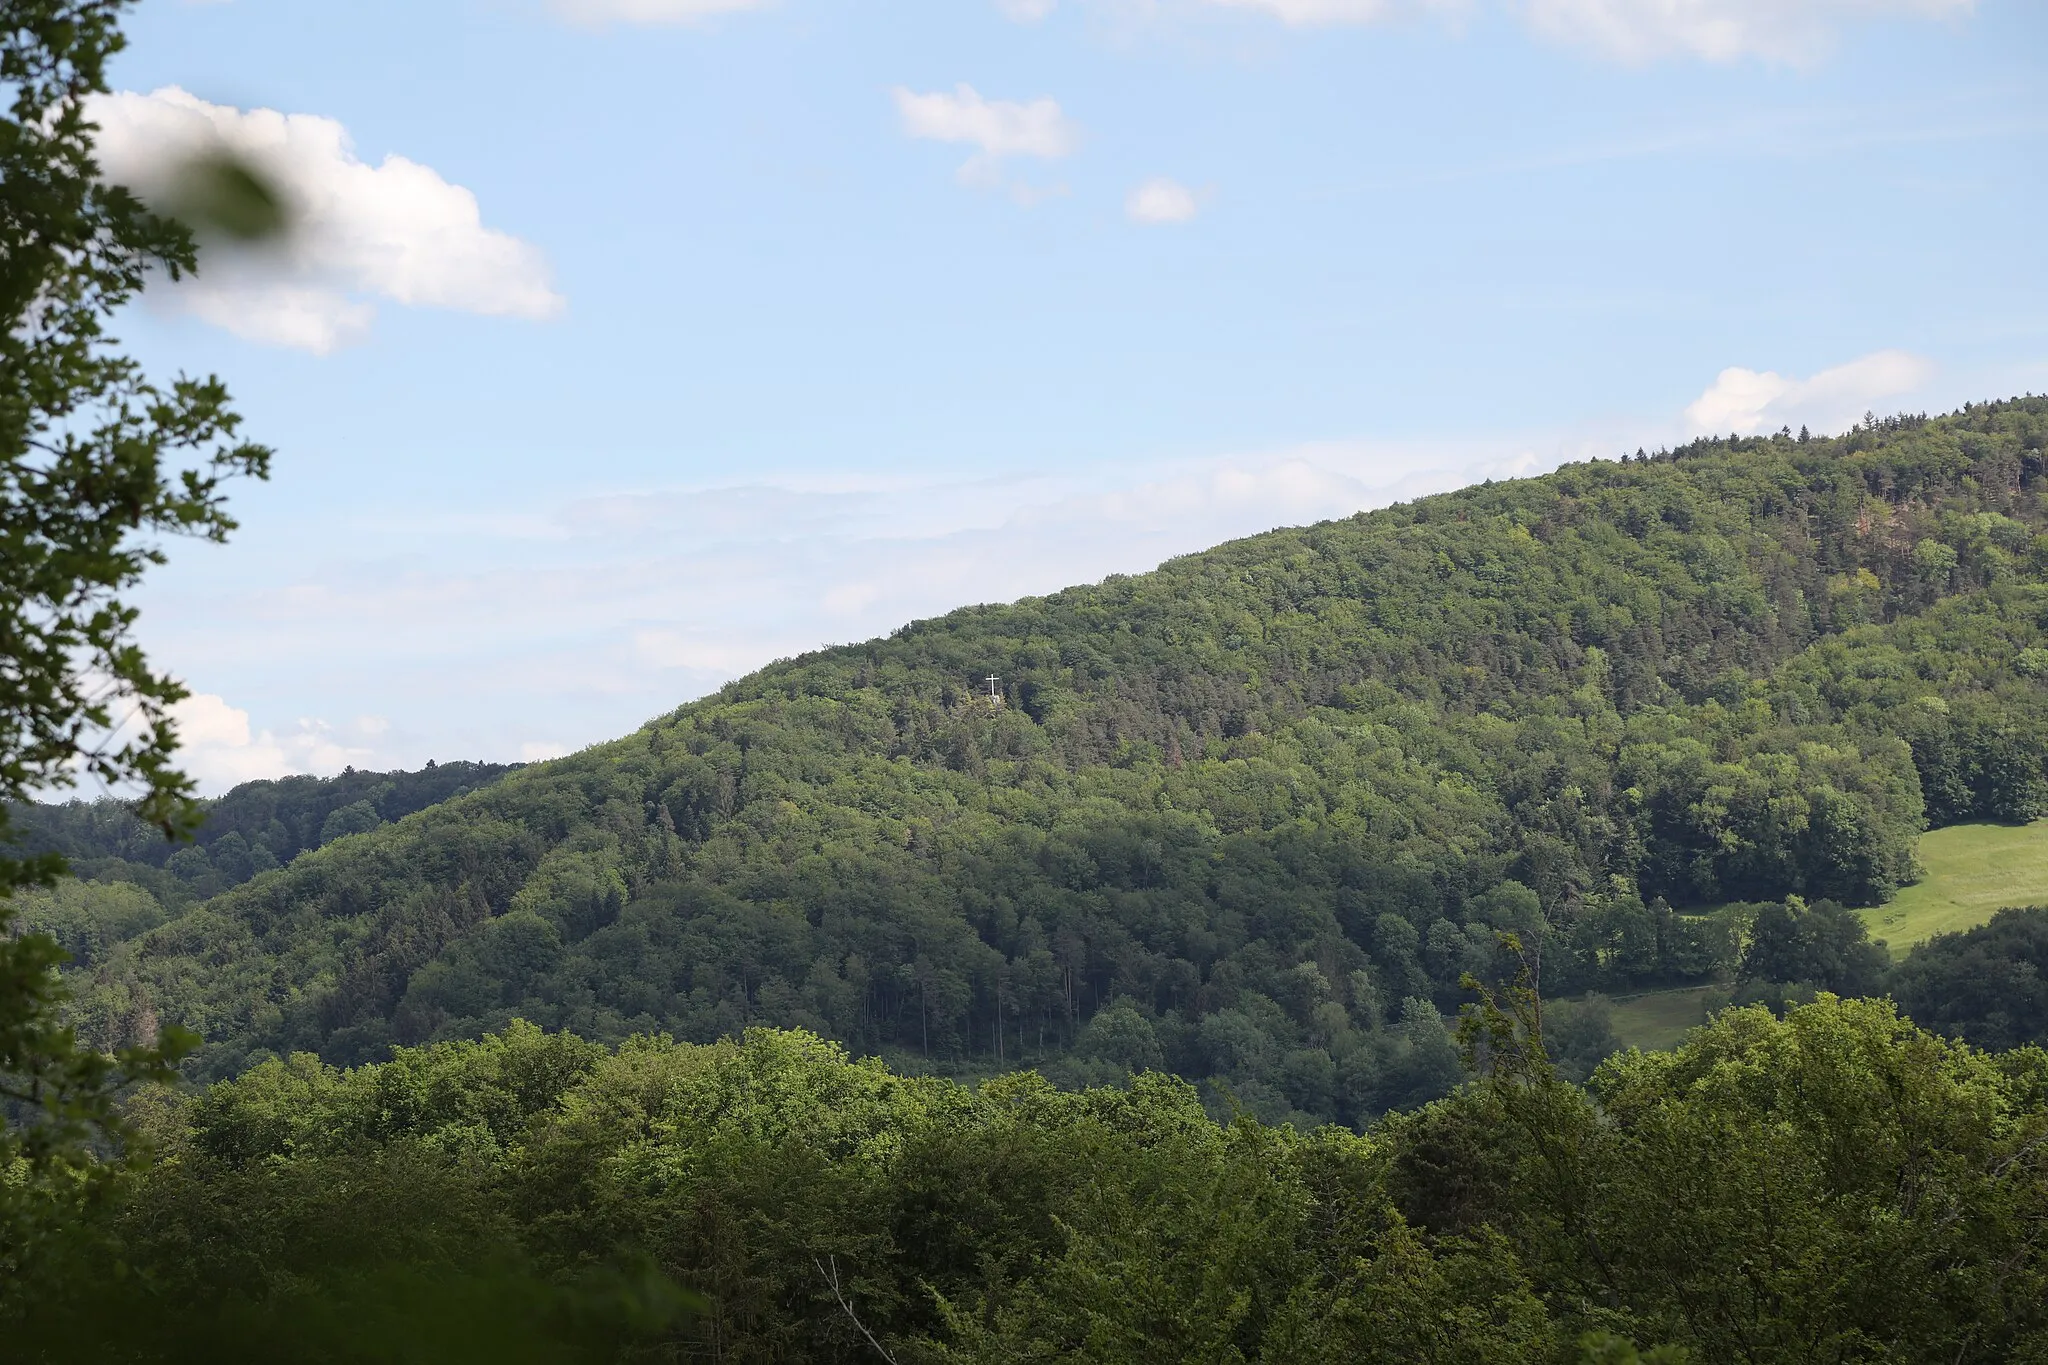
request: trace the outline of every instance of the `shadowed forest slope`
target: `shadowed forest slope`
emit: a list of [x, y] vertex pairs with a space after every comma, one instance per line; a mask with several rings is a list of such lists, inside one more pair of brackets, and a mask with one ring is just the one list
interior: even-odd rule
[[1504, 975], [1497, 929], [1541, 945], [1546, 994], [1707, 980], [1732, 962], [1728, 922], [1687, 909], [1789, 897], [1874, 906], [1914, 879], [1916, 836], [1930, 826], [2048, 814], [2048, 508], [2042, 498], [2048, 400], [2027, 398], [1930, 418], [1873, 420], [1840, 438], [1711, 440], [1641, 459], [1591, 463], [1220, 546], [1140, 575], [912, 624], [889, 637], [774, 664], [621, 738], [322, 845], [116, 945], [78, 979], [84, 1028], [107, 1041], [175, 1020], [203, 1032], [202, 1073], [221, 1076], [294, 1049], [346, 1064], [385, 1057], [390, 1045], [481, 1034], [519, 1016], [603, 1041], [656, 1029], [701, 1042], [757, 1024], [807, 1028], [902, 1064], [971, 1073], [1036, 1065], [1073, 1084], [1159, 1067], [1217, 1080], [1264, 1117], [1353, 1120], [1441, 1092], [1457, 1072], [1438, 1012], [1457, 1001], [1460, 974]]
[[171, 843], [115, 801], [20, 806], [9, 813], [11, 825], [20, 843], [63, 855], [76, 877], [144, 885], [163, 905], [175, 909], [216, 894], [292, 861], [301, 853], [350, 834], [365, 832], [491, 783], [517, 766], [464, 762], [437, 764], [431, 761], [418, 772], [347, 771], [333, 778], [298, 776], [241, 783], [223, 797], [203, 803], [203, 818], [189, 843]]

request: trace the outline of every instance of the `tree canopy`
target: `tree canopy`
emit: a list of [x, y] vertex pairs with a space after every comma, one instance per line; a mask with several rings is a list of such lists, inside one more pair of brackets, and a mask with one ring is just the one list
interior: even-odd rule
[[[391, 1061], [341, 1071], [303, 1053], [152, 1108], [146, 1123], [166, 1156], [98, 1232], [132, 1273], [80, 1315], [59, 1285], [15, 1318], [16, 1339], [110, 1340], [136, 1359], [309, 1358], [571, 1359], [549, 1292], [495, 1299], [489, 1287], [653, 1273], [696, 1290], [695, 1312], [649, 1314], [645, 1291], [609, 1291], [639, 1314], [588, 1317], [565, 1340], [600, 1343], [596, 1358], [754, 1361], [1437, 1362], [1555, 1361], [1783, 1362], [2034, 1360], [2048, 1343], [2048, 1058], [2036, 1049], [1993, 1058], [1902, 1024], [1885, 1003], [1825, 997], [1778, 1020], [1761, 1009], [1728, 1010], [1675, 1053], [1617, 1057], [1584, 1090], [1558, 1080], [1510, 1014], [1473, 1085], [1367, 1134], [1211, 1121], [1185, 1081], [1149, 1072], [1125, 1088], [1062, 1092], [1028, 1073], [979, 1085], [901, 1075], [806, 1033], [760, 1030], [707, 1046], [641, 1037], [612, 1050], [519, 1023], [484, 1039], [401, 1050]], [[414, 1327], [477, 1323], [476, 1304], [501, 1303], [500, 1323], [443, 1335], [445, 1355], [381, 1354], [378, 1332], [439, 1291]]]
[[1915, 950], [1888, 982], [1904, 1010], [1928, 1029], [1966, 1040], [1982, 1048], [2000, 1050], [2027, 1045], [2048, 1046], [2048, 907], [2001, 909], [1989, 923], [1964, 932], [1938, 935]]

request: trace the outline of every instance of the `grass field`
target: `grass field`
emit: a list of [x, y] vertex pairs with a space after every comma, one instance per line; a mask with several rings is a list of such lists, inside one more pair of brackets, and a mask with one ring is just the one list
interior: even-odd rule
[[[1987, 921], [1999, 908], [2048, 904], [2048, 819], [2025, 826], [1978, 824], [1953, 826], [1922, 835], [1918, 851], [1926, 876], [1884, 906], [1861, 911], [1873, 938], [1886, 939], [1894, 957], [1903, 957], [1913, 946], [1938, 933], [1967, 929]], [[1676, 1047], [1689, 1030], [1704, 1023], [1708, 995], [1726, 999], [1726, 984], [1654, 991], [1610, 1000], [1612, 1028], [1623, 1046], [1654, 1050]]]
[[1937, 933], [1970, 928], [1987, 921], [1996, 910], [2010, 906], [2048, 905], [2048, 819], [2025, 826], [1978, 824], [1952, 826], [1922, 835], [1918, 851], [1927, 876], [1886, 905], [1861, 912], [1873, 937], [1887, 940], [1895, 958]]
[[1612, 1028], [1624, 1047], [1634, 1047], [1649, 1051], [1677, 1047], [1688, 1031], [1705, 1023], [1706, 998], [1711, 993], [1720, 992], [1725, 1000], [1725, 988], [1709, 985], [1652, 992], [1613, 1000], [1611, 1004]]

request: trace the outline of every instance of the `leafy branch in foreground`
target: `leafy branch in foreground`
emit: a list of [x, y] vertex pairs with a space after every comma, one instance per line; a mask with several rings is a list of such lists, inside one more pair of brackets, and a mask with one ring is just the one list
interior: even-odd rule
[[[237, 438], [238, 421], [217, 378], [151, 383], [106, 331], [107, 320], [139, 293], [153, 268], [174, 279], [195, 268], [195, 246], [188, 228], [153, 214], [127, 190], [99, 183], [85, 101], [105, 89], [104, 64], [122, 45], [115, 0], [14, 0], [0, 7], [0, 78], [15, 94], [0, 126], [0, 306], [8, 323], [0, 345], [0, 804], [87, 777], [139, 791], [137, 812], [169, 833], [189, 825], [191, 783], [170, 765], [176, 737], [167, 709], [185, 694], [176, 681], [152, 668], [129, 634], [137, 613], [119, 597], [164, 557], [160, 538], [180, 534], [220, 541], [236, 526], [224, 509], [223, 483], [238, 475], [266, 476], [270, 451]], [[0, 888], [45, 881], [55, 870], [49, 862], [0, 862]]]
[[[8, 809], [40, 792], [90, 779], [133, 794], [135, 812], [170, 836], [193, 825], [192, 782], [172, 765], [177, 736], [168, 710], [186, 694], [177, 681], [153, 668], [131, 636], [137, 611], [122, 600], [176, 534], [221, 541], [236, 524], [225, 514], [223, 484], [238, 475], [266, 477], [270, 451], [237, 438], [239, 422], [218, 379], [151, 382], [105, 329], [111, 316], [135, 298], [155, 270], [174, 280], [196, 267], [195, 241], [187, 227], [152, 213], [128, 190], [100, 183], [86, 101], [106, 89], [105, 64], [124, 45], [118, 22], [128, 0], [5, 0], [0, 5], [0, 83], [13, 97], [0, 122], [0, 595], [0, 849], [11, 844]], [[175, 1029], [111, 1056], [84, 1049], [58, 1016], [64, 993], [54, 974], [64, 954], [50, 938], [14, 931], [13, 892], [53, 881], [65, 867], [58, 856], [0, 856], [0, 1214], [0, 1268], [18, 1269], [35, 1201], [46, 1196], [61, 1205], [97, 1179], [82, 1152], [90, 1135], [117, 1136], [114, 1092], [128, 1082], [163, 1077], [196, 1040]]]

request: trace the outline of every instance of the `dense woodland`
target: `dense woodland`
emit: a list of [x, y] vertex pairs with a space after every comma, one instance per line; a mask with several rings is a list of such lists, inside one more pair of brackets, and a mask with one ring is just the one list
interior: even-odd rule
[[1987, 923], [1966, 932], [1938, 935], [1916, 950], [1885, 980], [1884, 986], [1922, 1026], [1993, 1051], [2029, 1045], [2048, 1046], [2048, 907], [2002, 909]]
[[123, 803], [110, 800], [21, 806], [9, 821], [20, 844], [62, 855], [77, 878], [103, 882], [125, 882], [144, 886], [167, 911], [176, 911], [293, 861], [298, 855], [347, 835], [365, 832], [486, 785], [519, 765], [431, 762], [420, 772], [348, 772], [330, 779], [299, 776], [245, 783], [204, 806], [204, 818], [188, 840], [167, 840], [160, 831], [136, 819]]
[[[1501, 982], [1528, 965], [1546, 997], [1742, 976], [1851, 993], [1875, 989], [1883, 964], [1837, 908], [1878, 904], [1915, 876], [1915, 836], [1930, 825], [2048, 813], [2048, 509], [2042, 498], [2048, 399], [1863, 423], [1843, 437], [1725, 439], [1488, 486], [1226, 545], [1137, 576], [915, 624], [888, 638], [776, 664], [608, 745], [516, 772], [465, 765], [244, 787], [216, 805], [198, 846], [162, 856], [103, 807], [48, 808], [25, 819], [99, 880], [51, 892], [30, 910], [73, 948], [80, 1027], [107, 1045], [177, 1022], [206, 1038], [193, 1074], [220, 1078], [301, 1050], [341, 1065], [383, 1060], [392, 1045], [477, 1036], [522, 1018], [608, 1044], [646, 1032], [706, 1043], [756, 1025], [806, 1029], [907, 1070], [977, 1077], [1031, 1066], [1070, 1086], [1163, 1067], [1270, 1121], [1351, 1123], [1444, 1093], [1458, 1075], [1443, 1016], [1460, 1005], [1462, 976]], [[1761, 966], [1751, 941], [1794, 944], [1791, 965]]]
[[79, 1360], [920, 1362], [1403, 1362], [2020, 1362], [2048, 1360], [2048, 1062], [2038, 1047], [1991, 1056], [1902, 1025], [1885, 1002], [1827, 998], [1775, 1018], [1762, 1008], [1728, 1009], [1680, 1051], [1613, 1058], [1585, 1090], [1556, 1079], [1534, 1047], [1527, 999], [1473, 1017], [1466, 1043], [1483, 1076], [1451, 1098], [1357, 1133], [1212, 1121], [1186, 1082], [1150, 1073], [1125, 1088], [1062, 1092], [1030, 1072], [980, 1084], [899, 1075], [807, 1034], [764, 1031], [704, 1046], [641, 1038], [614, 1050], [522, 1024], [479, 1042], [436, 1044], [344, 1072], [302, 1054], [193, 1095], [152, 1094], [139, 1119], [160, 1157], [107, 1211], [71, 1220], [42, 1265], [122, 1264], [122, 1277], [57, 1274], [27, 1289], [12, 1341]]

